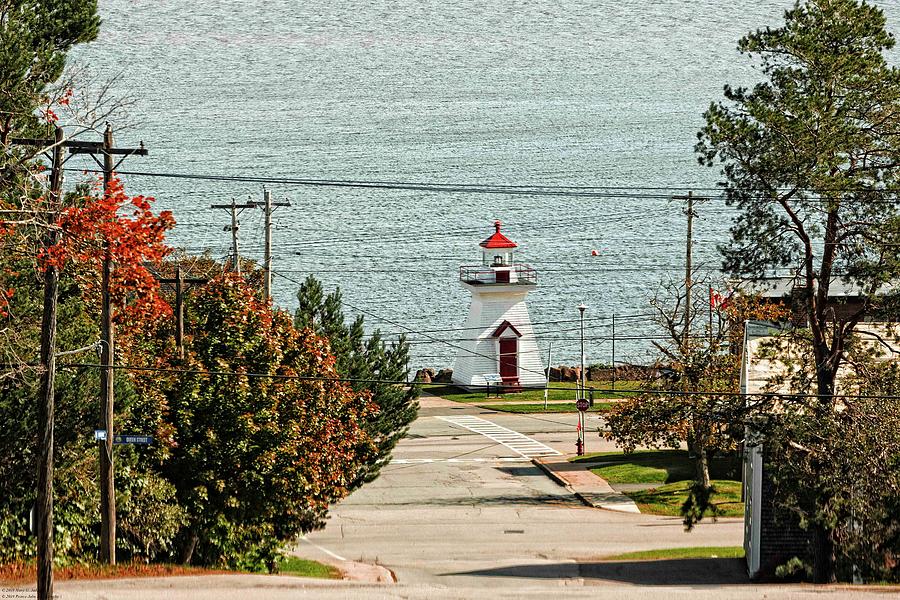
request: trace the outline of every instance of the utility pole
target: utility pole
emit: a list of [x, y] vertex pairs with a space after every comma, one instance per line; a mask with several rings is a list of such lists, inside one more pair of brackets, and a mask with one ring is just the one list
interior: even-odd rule
[[238, 239], [239, 223], [237, 218], [244, 209], [255, 208], [256, 204], [252, 202], [248, 202], [241, 204], [237, 204], [233, 198], [230, 204], [217, 204], [209, 206], [215, 209], [227, 209], [230, 213], [231, 221], [231, 225], [223, 228], [224, 231], [230, 231], [232, 235], [232, 271], [240, 275], [240, 257], [238, 243]]
[[271, 218], [272, 210], [271, 193], [264, 187], [265, 238], [264, 259], [264, 264], [263, 297], [267, 302], [271, 297], [271, 265], [272, 261], [271, 254], [271, 229], [272, 225]]
[[687, 210], [686, 208], [687, 222], [686, 253], [685, 292], [685, 320], [684, 339], [683, 344], [686, 350], [688, 348], [690, 331], [691, 294], [692, 282], [691, 278], [692, 272], [692, 250], [693, 242], [692, 238], [694, 210], [693, 209], [693, 192], [689, 191], [687, 195]]
[[[115, 541], [116, 521], [113, 453], [114, 415], [114, 373], [112, 368], [114, 361], [115, 330], [110, 295], [110, 282], [114, 268], [109, 241], [105, 239], [102, 282], [101, 337], [104, 342], [102, 350], [101, 363], [103, 367], [100, 374], [101, 400], [101, 428], [106, 430], [106, 439], [100, 443], [101, 531], [101, 561], [112, 565], [116, 563]], [[105, 195], [109, 195], [113, 168], [111, 150], [113, 144], [111, 128], [108, 123], [104, 133], [103, 156], [103, 189]]]
[[271, 249], [272, 237], [271, 231], [272, 227], [272, 221], [271, 217], [276, 207], [285, 206], [290, 206], [290, 202], [273, 202], [270, 191], [264, 188], [264, 201], [261, 205], [265, 213], [265, 234], [264, 267], [263, 292], [265, 300], [271, 300], [271, 289], [272, 257]]
[[695, 197], [690, 190], [687, 195], [679, 196], [672, 196], [676, 200], [684, 200], [688, 203], [685, 212], [687, 219], [686, 254], [685, 273], [685, 289], [684, 328], [682, 345], [683, 347], [683, 352], [687, 353], [689, 348], [690, 328], [691, 319], [692, 265], [693, 231], [693, 220], [696, 215], [694, 211], [694, 205], [695, 201], [705, 201], [709, 198]]
[[615, 352], [616, 332], [615, 328], [616, 322], [616, 316], [613, 312], [612, 319], [612, 378], [612, 389], [616, 388], [617, 377], [616, 362], [616, 350]]
[[[55, 388], [57, 312], [59, 271], [54, 265], [47, 265], [44, 275], [45, 281], [40, 357], [41, 368], [40, 387], [38, 403], [39, 437], [38, 479], [36, 509], [38, 566], [37, 573], [37, 600], [48, 600], [53, 598], [53, 530], [54, 414], [55, 410], [54, 401]], [[64, 148], [68, 148], [71, 154], [87, 153], [93, 155], [103, 152], [104, 143], [65, 140], [62, 128], [56, 127], [54, 139], [12, 138], [11, 144], [52, 148], [52, 163], [47, 243], [49, 248], [59, 242], [59, 232], [55, 225], [56, 219], [62, 207], [62, 168], [67, 159], [63, 158]], [[141, 143], [141, 148], [128, 150], [111, 149], [111, 154], [137, 154], [146, 155], [146, 151]]]
[[544, 409], [546, 410], [548, 406], [548, 396], [550, 380], [550, 376], [552, 360], [552, 341], [549, 342], [548, 352], [547, 375], [546, 375], [544, 395]]
[[581, 355], [580, 366], [579, 389], [579, 398], [584, 399], [585, 379], [585, 354], [584, 331], [584, 314], [587, 307], [583, 302], [578, 307], [580, 314], [580, 339]]
[[184, 359], [184, 349], [183, 345], [184, 327], [183, 292], [184, 280], [180, 264], [176, 269], [176, 324], [176, 329], [175, 333], [177, 350], [180, 358]]
[[[54, 553], [53, 534], [54, 530], [53, 509], [54, 439], [55, 408], [56, 340], [59, 271], [55, 265], [47, 264], [44, 273], [44, 290], [40, 352], [40, 384], [38, 400], [38, 465], [36, 498], [37, 568], [37, 600], [50, 600], [53, 596], [53, 557]], [[59, 243], [59, 231], [56, 226], [56, 221], [62, 206], [62, 173], [64, 148], [76, 146], [80, 142], [66, 141], [62, 127], [56, 127], [54, 138], [44, 139], [16, 138], [11, 140], [12, 144], [52, 149], [50, 188], [47, 216], [48, 233], [45, 242], [47, 249]]]
[[[106, 439], [100, 443], [101, 532], [100, 543], [100, 560], [108, 564], [116, 564], [115, 536], [116, 532], [116, 515], [113, 452], [114, 426], [114, 367], [115, 345], [114, 310], [111, 305], [110, 284], [114, 268], [109, 240], [105, 240], [102, 281], [101, 336], [102, 345], [100, 381], [100, 399], [101, 429], [106, 430]], [[83, 144], [70, 150], [74, 154], [89, 154], [97, 161], [96, 154], [102, 154], [103, 184], [104, 195], [110, 195], [114, 170], [130, 155], [148, 155], [142, 141], [139, 148], [114, 148], [111, 125], [107, 123], [102, 144]], [[114, 163], [113, 155], [122, 155], [121, 159]]]
[[184, 295], [185, 285], [198, 284], [205, 284], [209, 280], [205, 278], [185, 278], [181, 266], [176, 266], [175, 278], [162, 278], [157, 275], [157, 281], [161, 284], [174, 284], [175, 288], [175, 312], [176, 322], [175, 337], [176, 345], [180, 358], [184, 358], [184, 346], [183, 342], [184, 334]]
[[[37, 502], [37, 549], [38, 553], [37, 596], [39, 600], [53, 599], [53, 482], [54, 460], [54, 400], [55, 388], [57, 309], [59, 272], [55, 265], [47, 264], [44, 276], [44, 292], [40, 356], [41, 370], [38, 408], [39, 440], [39, 456]], [[63, 129], [56, 126], [53, 150], [49, 210], [49, 221], [50, 229], [47, 235], [47, 248], [55, 246], [59, 240], [59, 232], [54, 226], [62, 204]]]
[[[580, 314], [580, 331], [581, 353], [578, 393], [579, 400], [583, 402], [585, 399], [585, 354], [584, 331], [584, 316], [587, 306], [582, 302], [578, 307]], [[584, 455], [584, 410], [578, 409], [578, 424], [577, 428], [578, 436], [576, 443], [577, 456]]]

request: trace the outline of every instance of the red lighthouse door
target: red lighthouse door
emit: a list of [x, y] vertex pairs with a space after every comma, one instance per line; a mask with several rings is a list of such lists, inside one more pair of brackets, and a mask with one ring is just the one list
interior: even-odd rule
[[500, 352], [499, 361], [499, 371], [504, 384], [518, 386], [517, 342], [517, 338], [506, 338], [499, 340], [499, 348]]

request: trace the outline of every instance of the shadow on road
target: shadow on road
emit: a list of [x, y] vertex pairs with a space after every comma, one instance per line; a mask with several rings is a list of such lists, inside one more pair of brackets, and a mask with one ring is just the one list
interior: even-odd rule
[[[397, 500], [390, 498], [379, 498], [377, 502], [365, 503], [374, 506], [411, 506], [438, 506], [455, 507], [470, 506], [479, 508], [492, 507], [499, 507], [503, 508], [529, 506], [534, 507], [543, 507], [550, 506], [572, 508], [581, 508], [587, 510], [597, 510], [592, 508], [585, 507], [582, 502], [573, 497], [537, 494], [533, 495], [513, 495], [499, 489], [494, 497], [485, 495], [476, 497], [470, 495], [441, 497], [417, 498], [406, 500]], [[682, 522], [678, 521], [677, 526], [681, 527]], [[357, 507], [364, 504], [356, 503]]]
[[452, 575], [538, 579], [568, 579], [576, 577], [592, 580], [601, 580], [651, 586], [674, 585], [736, 585], [749, 583], [744, 559], [690, 559], [635, 561], [606, 561], [574, 564], [570, 563], [523, 565], [456, 573]]
[[545, 474], [539, 469], [531, 465], [526, 466], [509, 466], [493, 467], [497, 470], [506, 474], [518, 477], [522, 477], [526, 476], [531, 477], [537, 477], [546, 478]]

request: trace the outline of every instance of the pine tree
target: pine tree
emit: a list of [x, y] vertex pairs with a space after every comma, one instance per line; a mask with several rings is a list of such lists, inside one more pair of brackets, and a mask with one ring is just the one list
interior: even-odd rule
[[391, 382], [408, 380], [409, 343], [403, 335], [394, 343], [385, 342], [378, 329], [366, 341], [363, 316], [358, 316], [347, 326], [342, 306], [342, 296], [339, 288], [326, 296], [320, 282], [310, 275], [300, 287], [297, 295], [299, 306], [295, 314], [295, 325], [299, 328], [309, 327], [316, 333], [328, 338], [337, 362], [337, 371], [343, 377], [351, 380], [355, 391], [368, 390], [379, 410], [369, 416], [363, 427], [378, 447], [378, 457], [365, 471], [353, 487], [357, 487], [376, 478], [381, 468], [389, 459], [392, 451], [417, 415], [419, 389], [415, 386], [404, 387]]
[[[728, 204], [739, 210], [731, 230], [733, 242], [723, 249], [726, 270], [736, 274], [761, 276], [774, 269], [795, 269], [805, 291], [804, 302], [809, 331], [809, 354], [815, 358], [815, 376], [810, 390], [819, 400], [810, 409], [830, 419], [838, 371], [847, 361], [847, 352], [854, 328], [866, 316], [883, 308], [883, 286], [900, 278], [897, 260], [900, 177], [900, 69], [887, 63], [885, 52], [896, 45], [881, 8], [856, 0], [806, 0], [785, 13], [784, 27], [754, 31], [739, 41], [738, 49], [756, 60], [767, 79], [751, 88], [725, 86], [725, 102], [713, 103], [707, 111], [696, 149], [701, 164], [721, 167]], [[811, 525], [815, 538], [815, 581], [826, 582], [834, 578], [833, 525], [815, 516]], [[839, 279], [854, 286], [863, 300], [857, 311], [836, 315], [828, 290]]]
[[39, 122], [35, 114], [46, 88], [61, 76], [65, 65], [67, 51], [77, 44], [96, 40], [100, 24], [96, 0], [0, 0], [0, 91], [0, 145], [6, 146], [13, 131], [25, 132]]

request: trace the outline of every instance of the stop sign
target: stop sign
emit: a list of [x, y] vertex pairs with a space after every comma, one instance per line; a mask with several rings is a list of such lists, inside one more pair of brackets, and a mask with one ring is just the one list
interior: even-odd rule
[[576, 402], [576, 408], [580, 411], [587, 411], [589, 407], [589, 403], [587, 399], [578, 399]]

